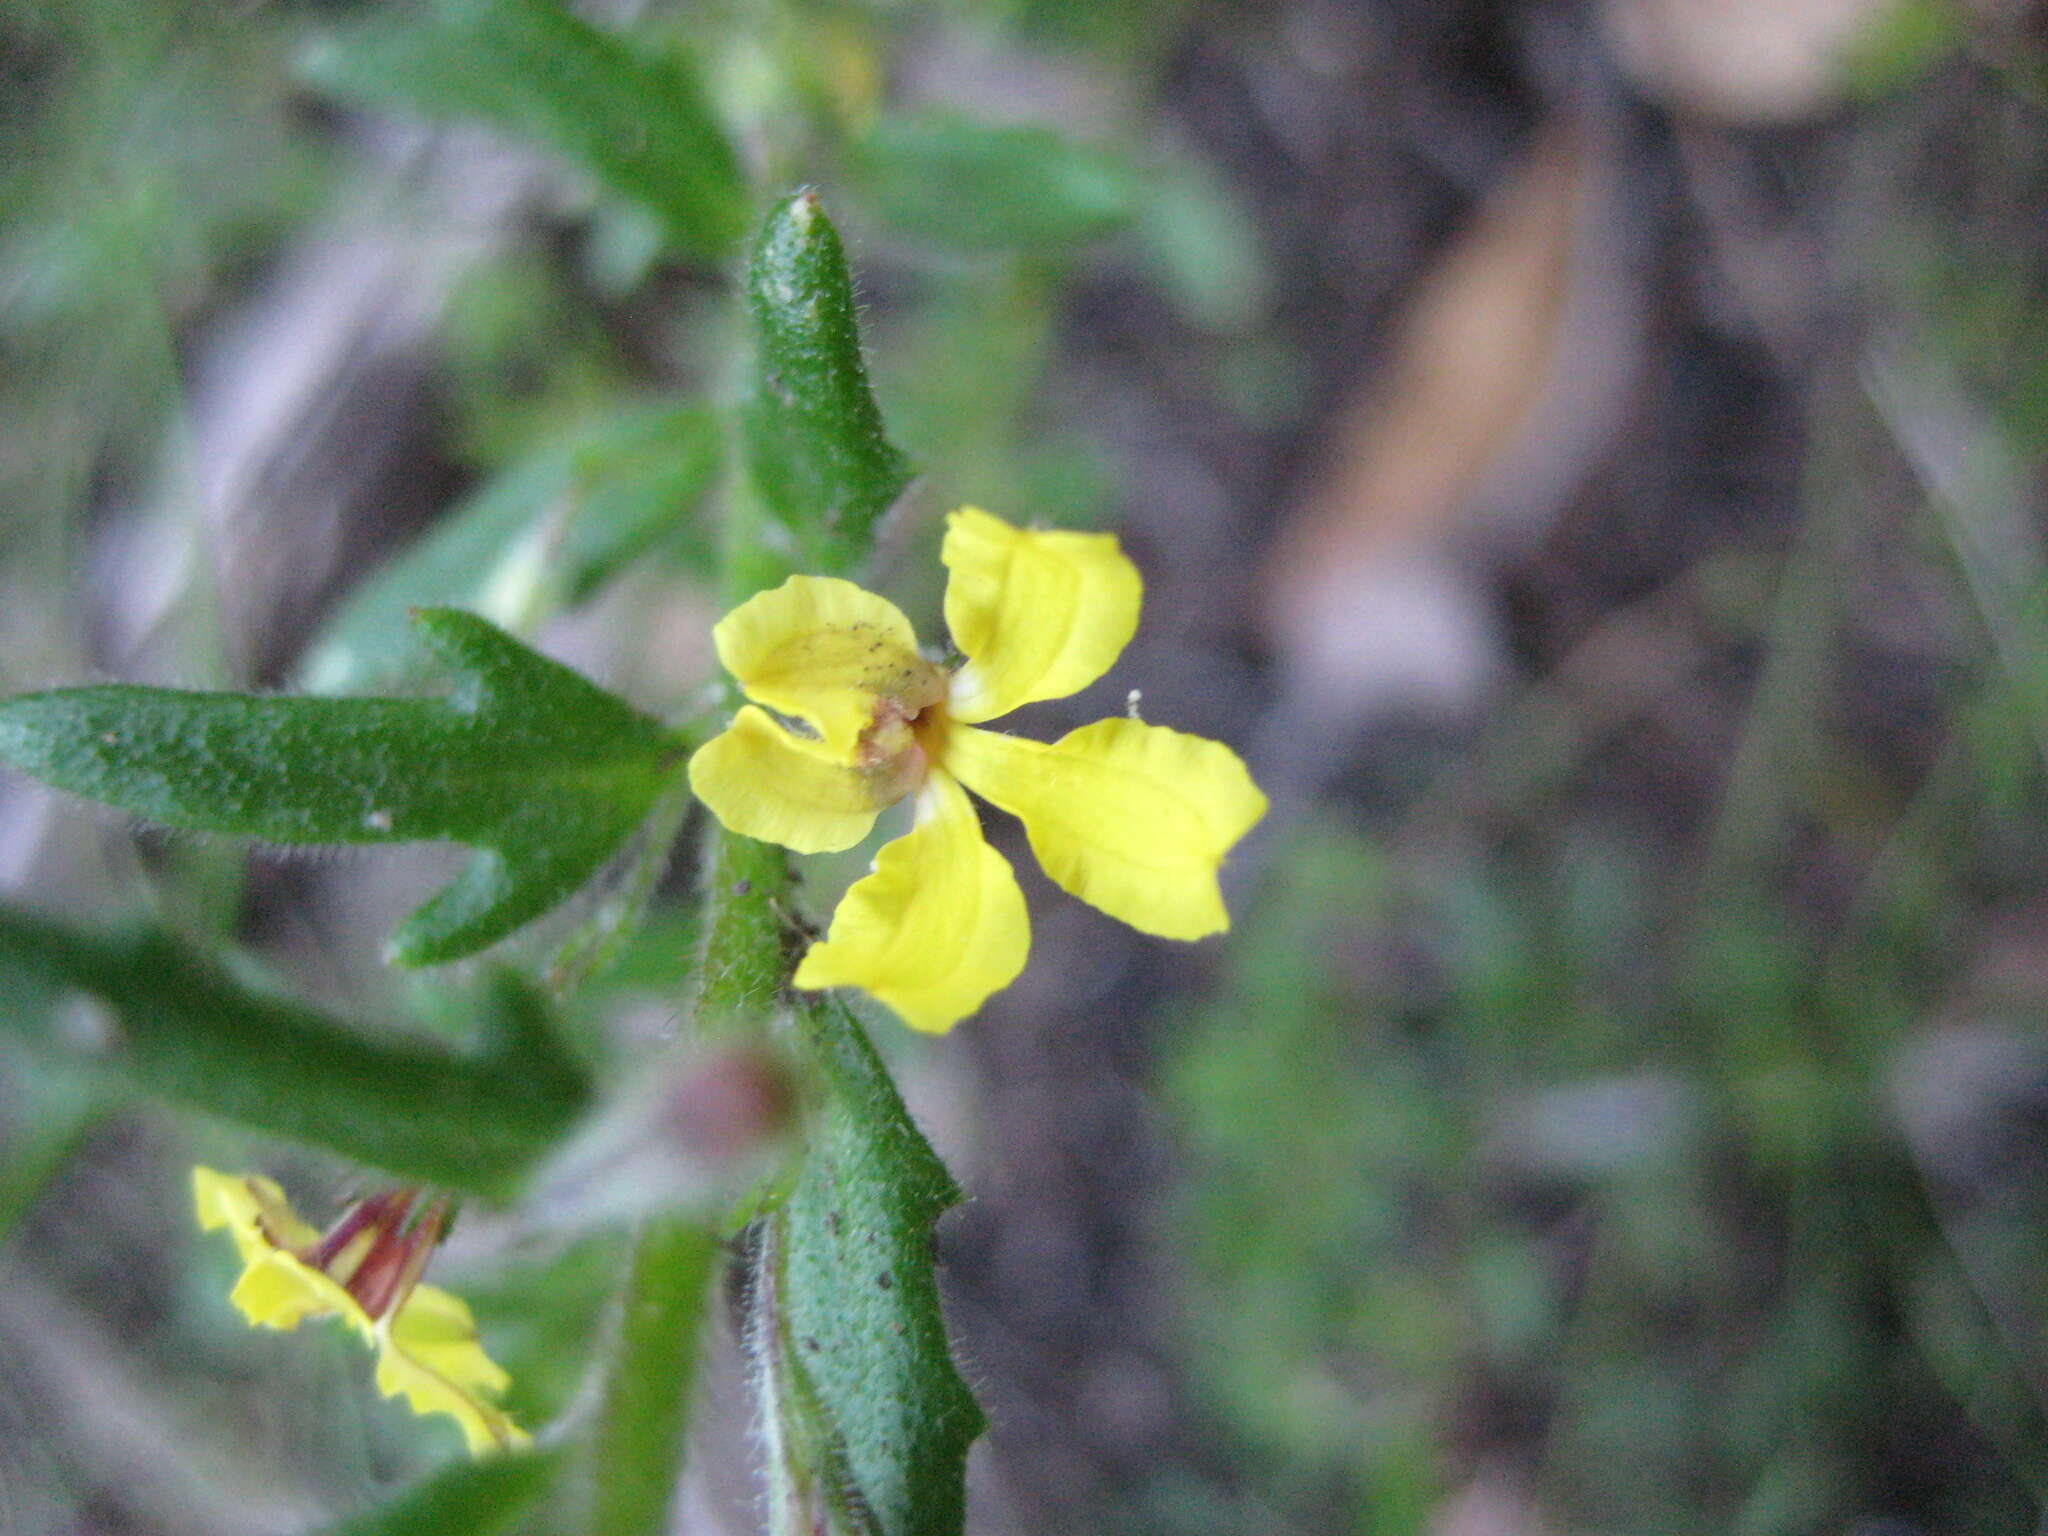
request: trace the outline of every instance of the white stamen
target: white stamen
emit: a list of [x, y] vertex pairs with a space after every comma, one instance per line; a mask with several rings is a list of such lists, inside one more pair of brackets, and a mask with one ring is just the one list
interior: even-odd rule
[[982, 686], [973, 665], [970, 661], [951, 674], [948, 684], [948, 704], [955, 708], [971, 703], [982, 692]]

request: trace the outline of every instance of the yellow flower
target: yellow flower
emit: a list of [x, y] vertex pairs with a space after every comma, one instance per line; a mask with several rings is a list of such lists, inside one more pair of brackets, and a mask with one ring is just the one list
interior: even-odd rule
[[885, 805], [915, 794], [914, 830], [882, 848], [871, 873], [854, 884], [793, 977], [799, 988], [863, 987], [919, 1030], [945, 1031], [1021, 972], [1029, 945], [1025, 904], [1008, 863], [986, 843], [963, 785], [1021, 820], [1039, 863], [1060, 887], [1148, 934], [1193, 941], [1229, 926], [1217, 878], [1224, 855], [1262, 816], [1268, 803], [1235, 753], [1215, 742], [1126, 718], [1101, 719], [1047, 745], [977, 727], [1028, 703], [1071, 695], [1105, 674], [1136, 630], [1142, 581], [1111, 535], [1022, 531], [980, 510], [966, 507], [950, 515], [941, 557], [949, 572], [944, 617], [965, 663], [950, 674], [920, 654], [911, 625], [894, 605], [844, 580], [797, 576], [735, 608], [713, 630], [719, 657], [752, 702], [690, 761], [692, 788], [729, 830], [805, 852], [841, 851], [862, 840]]
[[445, 1413], [457, 1421], [472, 1455], [529, 1444], [531, 1439], [494, 1401], [509, 1382], [505, 1372], [483, 1353], [470, 1309], [459, 1297], [416, 1281], [446, 1222], [447, 1206], [438, 1200], [418, 1209], [416, 1191], [396, 1190], [359, 1202], [324, 1237], [298, 1218], [275, 1183], [259, 1176], [238, 1177], [195, 1166], [192, 1185], [199, 1224], [208, 1232], [226, 1227], [236, 1244], [244, 1269], [229, 1298], [252, 1326], [289, 1330], [310, 1317], [339, 1316], [378, 1353], [376, 1384], [386, 1397], [404, 1396], [417, 1414]]

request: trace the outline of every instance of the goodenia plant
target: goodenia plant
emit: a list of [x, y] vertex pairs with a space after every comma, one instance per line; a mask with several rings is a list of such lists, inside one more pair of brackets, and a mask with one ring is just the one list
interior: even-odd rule
[[[472, 850], [460, 874], [397, 928], [387, 958], [416, 969], [481, 955], [596, 882], [611, 891], [534, 984], [501, 964], [475, 999], [468, 1049], [359, 1027], [253, 982], [247, 959], [157, 927], [92, 929], [0, 905], [0, 970], [33, 993], [96, 998], [116, 1024], [90, 1063], [102, 1081], [334, 1151], [383, 1176], [320, 1229], [262, 1172], [191, 1172], [198, 1223], [232, 1241], [242, 1266], [229, 1300], [259, 1328], [340, 1324], [372, 1349], [377, 1389], [456, 1429], [479, 1466], [435, 1475], [346, 1530], [509, 1529], [544, 1504], [548, 1528], [649, 1536], [668, 1528], [697, 1335], [716, 1254], [735, 1266], [774, 1531], [956, 1536], [964, 1524], [964, 1458], [983, 1421], [950, 1356], [934, 1272], [931, 1225], [959, 1194], [905, 1107], [850, 998], [865, 994], [917, 1030], [951, 1029], [1028, 963], [1025, 902], [966, 791], [1015, 816], [1054, 883], [1145, 932], [1190, 941], [1228, 926], [1216, 875], [1266, 802], [1227, 747], [1133, 718], [1108, 718], [1045, 744], [991, 726], [1020, 705], [1070, 695], [1106, 673], [1137, 629], [1143, 584], [1113, 536], [1037, 530], [967, 507], [946, 521], [948, 661], [925, 650], [896, 606], [852, 582], [911, 469], [887, 436], [864, 370], [851, 284], [838, 236], [814, 194], [797, 192], [766, 215], [746, 268], [754, 370], [734, 410], [658, 412], [635, 419], [638, 461], [665, 420], [692, 496], [708, 480], [706, 438], [727, 422], [734, 450], [720, 561], [729, 610], [712, 634], [734, 688], [715, 718], [663, 722], [541, 654], [473, 610], [488, 541], [474, 526], [399, 583], [418, 604], [406, 619], [439, 686], [386, 696], [253, 696], [105, 684], [0, 700], [0, 759], [57, 787], [163, 826], [295, 846], [441, 841]], [[696, 970], [678, 1004], [686, 1032], [761, 1045], [757, 1062], [793, 1065], [796, 1127], [749, 1188], [731, 1129], [684, 1124], [681, 1139], [735, 1173], [695, 1184], [728, 1200], [728, 1217], [682, 1196], [635, 1209], [612, 1338], [591, 1389], [556, 1423], [525, 1422], [501, 1405], [508, 1381], [468, 1305], [424, 1278], [465, 1197], [560, 1221], [564, 1168], [588, 1169], [591, 1146], [633, 1148], [632, 1091], [602, 1094], [554, 1021], [555, 1002], [619, 951], [693, 795], [704, 806]], [[577, 86], [647, 66], [545, 5], [447, 1], [431, 13], [436, 47], [554, 51], [578, 61]], [[621, 184], [661, 204], [698, 253], [727, 239], [734, 171], [723, 158], [673, 188], [656, 172], [708, 133], [696, 95], [663, 87], [690, 129], [650, 136]], [[845, 894], [822, 937], [804, 928], [790, 856], [855, 847], [898, 800], [913, 817]], [[539, 86], [476, 110], [532, 123], [599, 165], [618, 149]], [[380, 595], [348, 610], [346, 676], [389, 645], [397, 608]], [[14, 1008], [7, 1024], [54, 1051], [47, 1010]], [[369, 90], [363, 59], [326, 59], [328, 76]], [[671, 1125], [707, 1101], [679, 1089], [660, 1101]], [[666, 1059], [617, 1066], [620, 1081], [675, 1071]], [[499, 505], [481, 527], [518, 531]]]

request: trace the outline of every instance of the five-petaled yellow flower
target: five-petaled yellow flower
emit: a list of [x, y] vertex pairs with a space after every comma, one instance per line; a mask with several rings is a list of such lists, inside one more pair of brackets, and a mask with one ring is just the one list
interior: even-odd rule
[[1037, 858], [1056, 885], [1146, 933], [1190, 941], [1228, 928], [1217, 875], [1227, 851], [1259, 820], [1268, 803], [1237, 756], [1223, 744], [1123, 717], [1095, 721], [1049, 745], [978, 728], [1024, 704], [1069, 696], [1104, 675], [1135, 632], [1143, 586], [1112, 535], [1023, 531], [973, 507], [950, 515], [941, 557], [949, 572], [944, 617], [965, 663], [950, 674], [920, 654], [911, 624], [893, 604], [844, 580], [797, 576], [735, 608], [713, 630], [718, 656], [752, 702], [689, 763], [693, 790], [730, 830], [807, 853], [848, 849], [868, 834], [881, 808], [915, 794], [915, 827], [881, 849], [871, 872], [852, 886], [793, 977], [799, 988], [862, 987], [919, 1029], [943, 1032], [1020, 974], [1030, 942], [1024, 901], [1008, 863], [985, 842], [963, 785], [1021, 820]]
[[494, 1401], [509, 1383], [505, 1372], [483, 1353], [470, 1309], [459, 1297], [417, 1279], [440, 1236], [448, 1211], [442, 1201], [419, 1206], [416, 1192], [398, 1189], [357, 1203], [325, 1236], [301, 1221], [274, 1182], [261, 1176], [237, 1177], [196, 1166], [192, 1186], [202, 1229], [229, 1229], [245, 1267], [229, 1298], [252, 1326], [291, 1330], [308, 1317], [339, 1316], [378, 1353], [376, 1384], [386, 1397], [404, 1396], [417, 1414], [445, 1413], [457, 1421], [472, 1456], [530, 1443], [530, 1438]]

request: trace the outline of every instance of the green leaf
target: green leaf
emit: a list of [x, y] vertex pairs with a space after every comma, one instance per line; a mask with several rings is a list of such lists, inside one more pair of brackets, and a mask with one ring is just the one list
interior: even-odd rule
[[[500, 1404], [517, 1422], [528, 1425], [549, 1424], [578, 1404], [616, 1302], [621, 1275], [631, 1255], [626, 1233], [614, 1230], [559, 1246], [546, 1240], [524, 1245], [486, 1270], [464, 1273], [460, 1289], [494, 1358], [511, 1378]], [[522, 1218], [531, 1213], [532, 1180], [521, 1189]]]
[[1248, 210], [1209, 166], [1190, 156], [1166, 156], [1153, 169], [1137, 205], [1137, 237], [1167, 292], [1190, 321], [1217, 333], [1242, 333], [1254, 329], [1271, 304], [1271, 282], [1257, 227]]
[[698, 1353], [698, 1340], [718, 1245], [714, 1235], [694, 1223], [669, 1221], [652, 1224], [640, 1237], [623, 1303], [612, 1369], [592, 1446], [593, 1500], [586, 1528], [594, 1536], [661, 1536], [671, 1528], [670, 1510], [682, 1464], [684, 1428]]
[[775, 1420], [770, 1476], [778, 1497], [829, 1513], [834, 1530], [902, 1536], [957, 1536], [963, 1522], [965, 1453], [983, 1426], [983, 1416], [952, 1362], [939, 1305], [932, 1252], [932, 1224], [960, 1195], [913, 1121], [859, 1023], [836, 996], [804, 996], [795, 1012], [827, 1092], [794, 1183], [768, 1217], [756, 1279], [755, 1366]]
[[1907, 87], [1929, 70], [1964, 47], [1969, 41], [1971, 19], [1966, 8], [1955, 0], [1899, 0], [1877, 10], [1852, 39], [1840, 66], [1854, 92], [1871, 99]]
[[[534, 1160], [551, 1149], [580, 1116], [590, 1096], [584, 1072], [568, 1058], [534, 995], [510, 976], [498, 976], [485, 1000], [486, 1016], [477, 1049], [466, 1055], [403, 1041], [381, 1041], [297, 1003], [256, 992], [186, 945], [156, 929], [99, 935], [0, 905], [0, 978], [81, 990], [112, 1011], [116, 1034], [91, 1063], [128, 1086], [274, 1134], [319, 1144], [398, 1175], [494, 1196], [508, 1194]], [[0, 1012], [0, 1025], [37, 1037], [43, 1032], [31, 1015]]]
[[269, 698], [106, 684], [0, 700], [0, 758], [56, 786], [171, 827], [241, 835], [287, 844], [448, 840], [481, 850], [455, 880], [403, 922], [393, 939], [394, 959], [412, 965], [450, 961], [488, 946], [573, 893], [623, 843], [674, 772], [688, 744], [650, 718], [470, 613], [430, 608], [413, 615], [421, 639], [457, 677], [445, 700]]
[[1141, 183], [1129, 161], [1101, 147], [1077, 143], [1044, 126], [986, 123], [955, 113], [885, 116], [868, 133], [855, 154], [868, 199], [884, 221], [935, 245], [972, 252], [1016, 249], [1051, 255], [1113, 231], [1131, 217]]
[[709, 900], [697, 969], [700, 985], [695, 1011], [705, 1022], [716, 1025], [757, 1023], [767, 1018], [781, 999], [795, 964], [796, 936], [785, 916], [795, 898], [795, 883], [787, 855], [782, 848], [720, 829], [714, 831], [708, 852]]
[[688, 518], [716, 478], [723, 460], [722, 432], [717, 414], [702, 405], [651, 401], [627, 406], [523, 458], [490, 480], [351, 594], [311, 647], [300, 671], [310, 691], [333, 693], [391, 684], [416, 674], [422, 659], [404, 621], [411, 609], [431, 604], [471, 608], [515, 629], [589, 596], [630, 562], [668, 539], [689, 563], [708, 570], [713, 560], [708, 533]]
[[782, 201], [769, 215], [752, 253], [748, 276], [748, 296], [756, 337], [756, 374], [741, 420], [751, 482], [768, 512], [785, 525], [809, 567], [829, 573], [845, 572], [867, 557], [874, 526], [912, 476], [908, 460], [887, 440], [863, 363], [852, 284], [839, 238], [813, 192], [801, 191]]
[[75, 1091], [58, 1093], [25, 1091], [17, 1072], [7, 1073], [12, 1114], [18, 1118], [21, 1127], [8, 1137], [0, 1163], [0, 1241], [1, 1245], [68, 1164], [102, 1118], [104, 1107], [97, 1095], [88, 1096]]
[[407, 14], [379, 13], [328, 39], [305, 59], [304, 70], [315, 84], [345, 99], [440, 116], [480, 119], [548, 145], [583, 166], [604, 185], [658, 214], [675, 245], [701, 256], [718, 258], [744, 233], [747, 193], [735, 155], [685, 59], [647, 55], [619, 36], [592, 26], [556, 0], [432, 0]]
[[459, 1531], [464, 1536], [496, 1536], [513, 1528], [550, 1488], [565, 1459], [559, 1450], [498, 1454], [483, 1460], [454, 1462], [405, 1490], [376, 1510], [325, 1527], [320, 1536], [445, 1536]]

